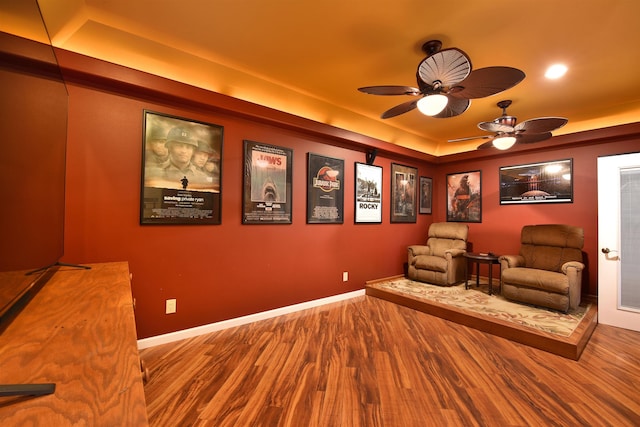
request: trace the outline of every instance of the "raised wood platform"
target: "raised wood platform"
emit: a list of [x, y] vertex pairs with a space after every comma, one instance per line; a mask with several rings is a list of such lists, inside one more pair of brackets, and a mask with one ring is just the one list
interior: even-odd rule
[[366, 282], [365, 290], [366, 294], [417, 310], [431, 315], [482, 331], [574, 360], [578, 360], [597, 325], [597, 308], [596, 304], [591, 304], [588, 311], [574, 332], [568, 337], [564, 337], [487, 316], [433, 301], [417, 299], [410, 295], [402, 295], [385, 291], [369, 285], [389, 280], [401, 278], [404, 276], [399, 276]]

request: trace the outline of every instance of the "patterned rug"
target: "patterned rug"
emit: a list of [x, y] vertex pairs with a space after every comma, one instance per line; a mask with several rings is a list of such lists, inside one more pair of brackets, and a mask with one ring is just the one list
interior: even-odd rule
[[570, 336], [589, 309], [589, 304], [582, 304], [578, 309], [567, 314], [538, 307], [508, 301], [498, 294], [488, 295], [488, 285], [481, 280], [480, 287], [475, 287], [475, 281], [469, 285], [469, 289], [465, 290], [464, 284], [450, 287], [436, 286], [401, 278], [367, 284], [370, 286], [403, 295], [409, 295], [413, 298], [421, 300], [428, 300], [470, 311], [494, 318], [566, 337]]

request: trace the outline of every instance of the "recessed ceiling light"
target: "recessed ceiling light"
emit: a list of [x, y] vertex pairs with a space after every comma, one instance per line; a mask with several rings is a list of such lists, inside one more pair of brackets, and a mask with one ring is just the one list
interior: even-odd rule
[[561, 64], [554, 64], [548, 68], [545, 74], [545, 77], [549, 79], [557, 79], [563, 76], [567, 72], [567, 68], [565, 65]]

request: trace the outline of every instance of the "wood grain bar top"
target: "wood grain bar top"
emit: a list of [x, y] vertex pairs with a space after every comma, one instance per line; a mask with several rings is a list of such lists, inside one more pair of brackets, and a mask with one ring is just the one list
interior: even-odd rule
[[62, 266], [0, 335], [0, 384], [55, 383], [55, 393], [41, 396], [0, 397], [0, 424], [7, 426], [47, 425], [58, 426], [84, 425], [91, 426], [148, 426], [148, 421], [137, 344], [137, 340], [128, 266], [126, 262], [89, 264], [90, 270]]

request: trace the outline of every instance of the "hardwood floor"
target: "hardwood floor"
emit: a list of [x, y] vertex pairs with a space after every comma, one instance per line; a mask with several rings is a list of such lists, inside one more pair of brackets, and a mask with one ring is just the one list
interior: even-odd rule
[[141, 354], [151, 372], [145, 391], [150, 425], [155, 426], [387, 426], [391, 427], [436, 426], [640, 426], [640, 333], [601, 325], [597, 326], [579, 361], [564, 358], [373, 297], [363, 296], [357, 298], [143, 350]]

